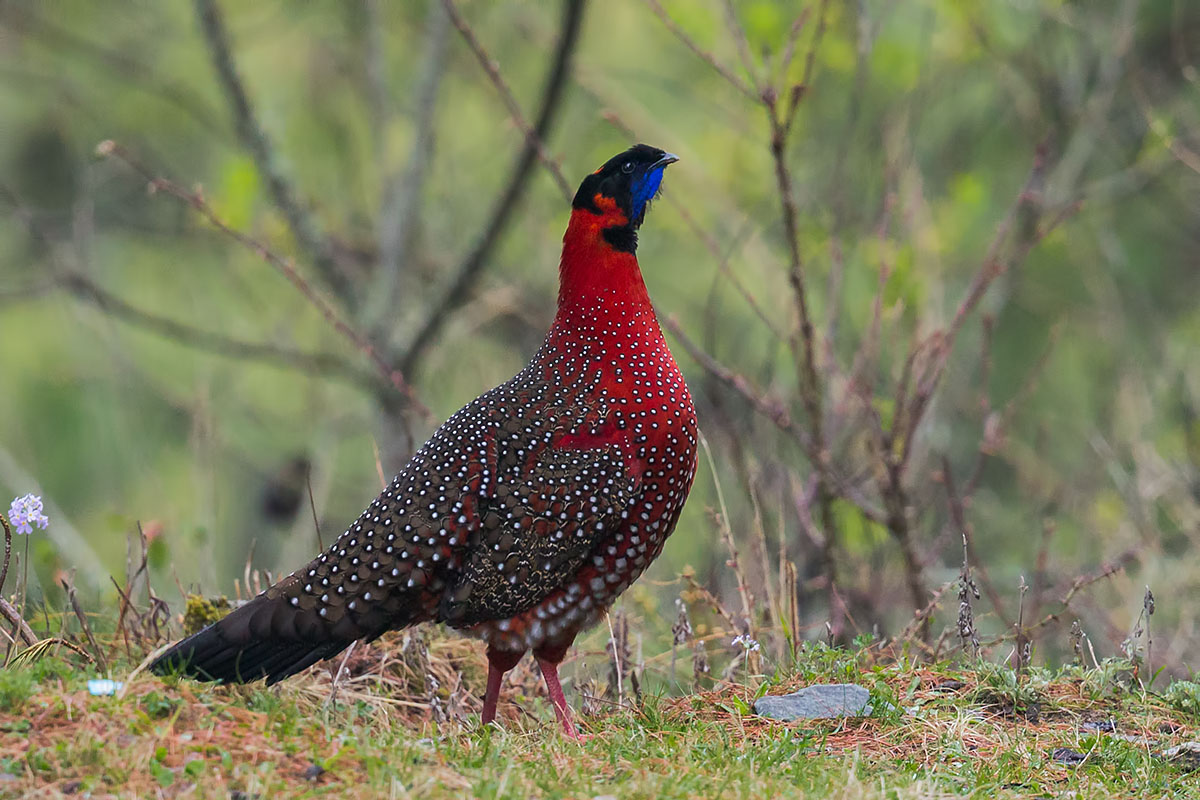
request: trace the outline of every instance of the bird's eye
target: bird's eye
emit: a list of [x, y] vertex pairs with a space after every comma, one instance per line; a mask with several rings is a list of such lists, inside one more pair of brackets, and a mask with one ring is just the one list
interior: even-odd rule
[[621, 168], [623, 173], [629, 174], [633, 171], [634, 165], [632, 161], [628, 161], [623, 164]]

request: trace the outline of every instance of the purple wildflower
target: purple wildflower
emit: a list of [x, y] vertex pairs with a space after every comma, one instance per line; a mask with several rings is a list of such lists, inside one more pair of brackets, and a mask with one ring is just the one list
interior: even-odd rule
[[742, 646], [746, 652], [754, 651], [756, 652], [760, 650], [760, 643], [752, 638], [747, 634], [740, 634], [732, 640], [731, 645], [736, 646]]
[[48, 527], [48, 519], [43, 513], [43, 501], [38, 495], [28, 494], [12, 501], [8, 515], [18, 534], [32, 534], [34, 525], [43, 530]]

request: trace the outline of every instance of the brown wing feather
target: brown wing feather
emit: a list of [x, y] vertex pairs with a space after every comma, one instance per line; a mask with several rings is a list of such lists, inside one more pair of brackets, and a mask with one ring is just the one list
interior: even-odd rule
[[600, 542], [610, 537], [637, 495], [638, 473], [627, 468], [622, 449], [615, 444], [594, 448], [544, 449], [528, 463], [519, 478], [498, 484], [493, 494], [481, 504], [481, 523], [474, 531], [457, 580], [444, 594], [438, 617], [455, 627], [465, 627], [482, 621], [509, 618], [533, 607], [555, 590], [569, 583]]

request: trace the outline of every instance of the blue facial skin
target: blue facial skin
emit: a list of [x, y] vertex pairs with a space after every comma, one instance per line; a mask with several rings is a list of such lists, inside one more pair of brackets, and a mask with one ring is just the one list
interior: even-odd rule
[[640, 222], [643, 217], [647, 203], [651, 200], [658, 191], [661, 185], [665, 165], [650, 169], [634, 181], [631, 188], [631, 205], [632, 217], [634, 221]]

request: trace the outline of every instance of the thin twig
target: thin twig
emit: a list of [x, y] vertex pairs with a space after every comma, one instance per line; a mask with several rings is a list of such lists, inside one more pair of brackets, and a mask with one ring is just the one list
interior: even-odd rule
[[802, 81], [786, 91], [786, 104], [780, 109], [778, 89], [769, 86], [760, 93], [760, 100], [766, 111], [769, 124], [769, 149], [772, 157], [788, 255], [788, 280], [792, 290], [796, 311], [796, 327], [789, 341], [798, 361], [797, 368], [801, 398], [808, 420], [813, 446], [809, 454], [812, 467], [817, 476], [816, 501], [825, 535], [825, 546], [822, 554], [823, 566], [829, 581], [830, 605], [835, 613], [830, 625], [840, 635], [844, 609], [839, 600], [836, 549], [838, 536], [833, 512], [827, 435], [823, 407], [823, 386], [816, 364], [816, 335], [809, 307], [808, 291], [800, 247], [799, 214], [794, 194], [793, 180], [786, 156], [787, 143], [800, 101], [810, 85], [815, 55], [824, 34], [827, 0], [822, 0], [819, 12], [819, 23], [809, 50]]
[[745, 630], [738, 630], [741, 633], [753, 636], [753, 615], [754, 599], [747, 585], [740, 563], [738, 552], [729, 521], [728, 511], [721, 485], [706, 437], [701, 432], [698, 437], [707, 461], [709, 470], [712, 475], [719, 505], [719, 514], [718, 527], [729, 554], [727, 565], [732, 569], [737, 580], [738, 590], [742, 603]]
[[363, 69], [371, 119], [371, 127], [377, 162], [382, 163], [385, 157], [386, 145], [386, 129], [390, 116], [386, 58], [384, 48], [385, 28], [381, 5], [385, 0], [362, 0]]
[[292, 261], [279, 255], [265, 245], [242, 232], [231, 227], [220, 218], [199, 192], [192, 192], [167, 179], [155, 176], [119, 144], [109, 140], [100, 143], [97, 148], [98, 155], [119, 159], [148, 181], [151, 191], [161, 191], [189, 205], [222, 233], [261, 258], [282, 274], [322, 315], [335, 330], [353, 343], [394, 387], [401, 392], [412, 406], [426, 418], [433, 418], [428, 409], [418, 398], [412, 386], [406, 381], [402, 372], [388, 365], [370, 342], [344, 322], [336, 310], [300, 275]]
[[90, 654], [88, 657], [99, 664], [102, 673], [108, 674], [108, 666], [101, 649], [96, 641], [85, 613], [79, 604], [72, 571], [70, 578], [61, 580], [60, 584], [66, 593], [73, 611], [94, 654], [94, 659]]
[[802, 354], [800, 369], [802, 402], [808, 415], [818, 459], [814, 466], [819, 472], [822, 468], [824, 443], [822, 417], [821, 382], [816, 368], [814, 327], [809, 309], [808, 295], [799, 241], [798, 209], [795, 201], [791, 175], [786, 159], [786, 134], [773, 97], [768, 97], [767, 105], [771, 127], [770, 149], [772, 154], [789, 258], [788, 278], [793, 290], [797, 316], [797, 328], [793, 344]]
[[[570, 202], [572, 195], [570, 186], [557, 163], [549, 154], [544, 145], [544, 132], [540, 130], [541, 125], [531, 126], [524, 116], [516, 99], [501, 73], [497, 62], [488, 53], [460, 13], [454, 0], [442, 0], [451, 21], [470, 48], [501, 97], [512, 119], [524, 135], [527, 145], [532, 147], [535, 155], [552, 174], [564, 198]], [[560, 35], [560, 51], [565, 49], [566, 53], [557, 57], [545, 95], [557, 94], [561, 87], [551, 87], [564, 79], [570, 53], [574, 48], [574, 40], [577, 35], [584, 5], [583, 0], [567, 0], [564, 11], [563, 31]], [[570, 39], [564, 48], [563, 39]], [[546, 112], [543, 104], [543, 117]]]
[[318, 551], [324, 551], [319, 519], [317, 513], [315, 506], [315, 500], [313, 494], [311, 480], [311, 471], [306, 471], [305, 475], [307, 495], [308, 497], [317, 540]]
[[899, 461], [901, 466], [906, 465], [911, 455], [916, 433], [933, 394], [940, 382], [962, 325], [976, 308], [995, 279], [1026, 257], [1032, 248], [1078, 206], [1071, 204], [1060, 211], [1047, 226], [1035, 227], [1033, 233], [1006, 259], [1001, 257], [1001, 251], [1020, 212], [1028, 205], [1040, 205], [1040, 199], [1034, 189], [1043, 183], [1049, 165], [1048, 148], [1044, 144], [1039, 146], [1025, 183], [999, 225], [980, 266], [963, 296], [950, 323], [944, 331], [936, 332], [921, 344], [925, 360], [920, 362], [921, 369], [915, 380], [911, 398], [904, 404], [896, 403], [892, 438], [901, 443]]
[[[692, 234], [701, 241], [717, 263], [720, 271], [734, 286], [750, 308], [775, 338], [782, 339], [783, 335], [738, 274], [729, 264], [735, 248], [733, 243], [723, 253], [720, 245], [709, 229], [700, 224], [689, 208], [686, 200], [680, 200], [675, 195], [664, 191], [660, 200], [678, 212]], [[633, 128], [614, 112], [610, 110], [603, 112], [604, 119], [632, 140], [637, 138]], [[733, 240], [734, 244], [740, 239], [741, 235], [734, 235]]]
[[[1032, 639], [1036, 632], [1060, 621], [1065, 614], [1071, 611], [1071, 604], [1077, 594], [1084, 589], [1121, 571], [1137, 558], [1137, 551], [1132, 548], [1121, 553], [1092, 572], [1077, 576], [1059, 602], [1059, 609], [1046, 615], [1025, 629], [1026, 635]], [[988, 647], [1014, 639], [1015, 634], [1010, 631], [984, 641], [983, 645]]]
[[758, 83], [756, 66], [751, 55], [749, 43], [744, 29], [738, 17], [732, 0], [725, 0], [722, 4], [728, 29], [732, 33], [742, 65], [747, 74], [751, 86], [757, 89]]
[[336, 705], [336, 696], [338, 692], [346, 666], [358, 643], [356, 639], [346, 651], [344, 655], [340, 661], [332, 680], [330, 693], [324, 705], [327, 707]]
[[[91, 40], [36, 14], [37, 6], [27, 6], [18, 13], [6, 14], [2, 23], [7, 27], [14, 25], [19, 27], [20, 34], [39, 40], [60, 58], [67, 52], [78, 55], [88, 63], [89, 70], [95, 68], [110, 71], [125, 91], [138, 89], [189, 115], [190, 120], [210, 134], [232, 141], [228, 131], [216, 122], [216, 108], [189, 84], [169, 81], [169, 71], [156, 69], [150, 64], [138, 60], [132, 56], [130, 47], [123, 47], [111, 36], [111, 47]], [[90, 28], [88, 34], [99, 33], [94, 28]], [[50, 6], [41, 6], [49, 11]]]
[[795, 422], [785, 407], [780, 403], [771, 400], [762, 395], [750, 384], [749, 380], [720, 363], [694, 343], [686, 334], [674, 316], [668, 316], [662, 320], [663, 327], [669, 330], [693, 359], [699, 364], [714, 378], [746, 399], [757, 412], [772, 422], [781, 430], [797, 441], [806, 452], [811, 452], [814, 446], [812, 439], [808, 432]]
[[[661, 319], [663, 327], [670, 331], [688, 354], [715, 379], [744, 398], [756, 412], [775, 424], [780, 430], [788, 434], [804, 450], [811, 460], [815, 458], [812, 438], [791, 416], [781, 404], [766, 397], [753, 387], [749, 380], [714, 359], [691, 340], [684, 332], [676, 319], [671, 316]], [[874, 522], [882, 522], [886, 513], [867, 498], [856, 484], [852, 477], [840, 476], [830, 468], [825, 475], [830, 489], [855, 504], [866, 518]]]
[[62, 275], [61, 284], [79, 298], [93, 305], [101, 311], [117, 319], [155, 333], [185, 346], [204, 350], [233, 358], [270, 363], [296, 370], [308, 376], [319, 375], [334, 377], [365, 388], [374, 389], [382, 383], [381, 378], [374, 372], [356, 366], [338, 354], [325, 352], [307, 353], [272, 344], [240, 341], [214, 332], [191, 326], [163, 316], [137, 308], [77, 272]]
[[793, 21], [789, 29], [787, 39], [782, 52], [776, 77], [777, 81], [784, 81], [796, 52], [800, 34], [803, 30], [811, 13], [811, 7], [804, 7]]
[[817, 13], [818, 17], [817, 29], [806, 55], [804, 68], [800, 82], [794, 86], [788, 94], [790, 104], [784, 115], [785, 121], [785, 135], [790, 134], [801, 99], [805, 96], [810, 88], [816, 60], [816, 54], [823, 40], [827, 27], [827, 12], [829, 0], [821, 0]]
[[752, 100], [758, 100], [758, 94], [752, 87], [717, 60], [713, 54], [703, 48], [682, 29], [666, 11], [657, 0], [645, 0], [646, 4], [668, 29], [673, 34], [689, 49], [717, 72], [737, 90]]
[[943, 598], [948, 591], [957, 582], [953, 580], [943, 584], [933, 592], [929, 601], [926, 605], [915, 613], [913, 618], [895, 638], [899, 641], [908, 641], [919, 632], [923, 632], [927, 630], [930, 619], [939, 606]]

